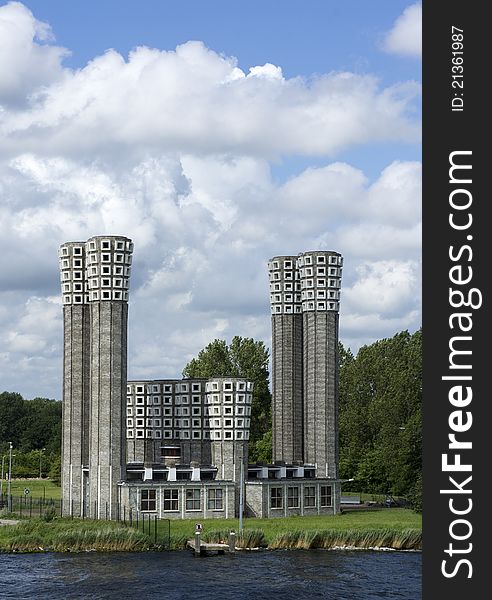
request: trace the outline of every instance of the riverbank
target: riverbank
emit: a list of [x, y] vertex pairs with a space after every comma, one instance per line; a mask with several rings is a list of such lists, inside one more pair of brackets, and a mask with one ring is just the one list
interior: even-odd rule
[[[397, 550], [420, 550], [422, 546], [421, 517], [408, 509], [384, 509], [377, 511], [350, 513], [335, 516], [293, 517], [274, 519], [245, 519], [243, 532], [237, 536], [237, 547], [271, 549], [390, 548]], [[183, 549], [194, 533], [195, 521], [189, 520], [148, 522], [139, 528], [116, 522], [54, 518], [51, 522], [40, 519], [26, 519], [15, 525], [0, 527], [0, 552], [40, 552], [44, 551], [67, 552], [98, 551], [102, 552], [117, 551], [141, 552], [151, 550]], [[226, 539], [230, 530], [238, 530], [238, 519], [211, 519], [201, 521], [203, 527], [202, 540], [213, 542]]]

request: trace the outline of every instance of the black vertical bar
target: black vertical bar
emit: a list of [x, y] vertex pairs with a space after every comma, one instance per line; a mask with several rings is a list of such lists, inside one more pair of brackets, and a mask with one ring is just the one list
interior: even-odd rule
[[154, 543], [157, 544], [157, 515], [155, 515], [154, 520]]
[[[490, 261], [490, 150], [488, 146], [490, 131], [490, 98], [486, 92], [490, 31], [485, 3], [448, 0], [443, 4], [429, 0], [423, 3], [424, 175], [423, 217], [424, 229], [423, 311], [424, 401], [424, 489], [423, 516], [425, 547], [423, 553], [423, 600], [479, 598], [488, 587], [490, 529], [486, 503], [490, 450], [490, 405], [489, 399], [490, 345]], [[453, 448], [451, 435], [457, 441]]]
[[29, 510], [29, 517], [32, 518], [32, 496], [30, 497]]

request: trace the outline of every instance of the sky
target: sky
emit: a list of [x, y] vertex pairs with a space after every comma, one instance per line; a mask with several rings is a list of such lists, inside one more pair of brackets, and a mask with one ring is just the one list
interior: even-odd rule
[[414, 332], [421, 324], [421, 4], [395, 0], [297, 1], [230, 2], [205, 0], [122, 2], [118, 0], [72, 3], [61, 0], [35, 0], [0, 4], [0, 284], [0, 388], [27, 396], [61, 398], [62, 352], [62, 317], [57, 252], [60, 244], [105, 234], [131, 236], [135, 245], [130, 295], [128, 378], [179, 378], [186, 363], [215, 338], [230, 340], [235, 334], [271, 342], [267, 262], [270, 257], [318, 249], [335, 250], [344, 255], [340, 324], [341, 341], [355, 352], [363, 345], [406, 329]]

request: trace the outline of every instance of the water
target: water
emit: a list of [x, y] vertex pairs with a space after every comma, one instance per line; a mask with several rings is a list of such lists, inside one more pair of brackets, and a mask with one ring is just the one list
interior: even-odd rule
[[195, 558], [191, 552], [84, 554], [30, 554], [0, 555], [0, 598], [20, 600], [123, 599], [153, 600], [158, 598], [169, 600], [250, 599], [287, 600], [296, 599], [364, 600], [391, 599], [419, 600], [421, 596], [421, 553], [353, 551], [287, 551], [240, 553], [229, 555]]

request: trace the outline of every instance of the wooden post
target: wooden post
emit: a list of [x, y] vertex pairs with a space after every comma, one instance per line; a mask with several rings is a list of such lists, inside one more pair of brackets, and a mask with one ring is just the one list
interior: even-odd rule
[[231, 553], [235, 553], [236, 547], [236, 535], [234, 531], [231, 531], [229, 534], [229, 552]]

